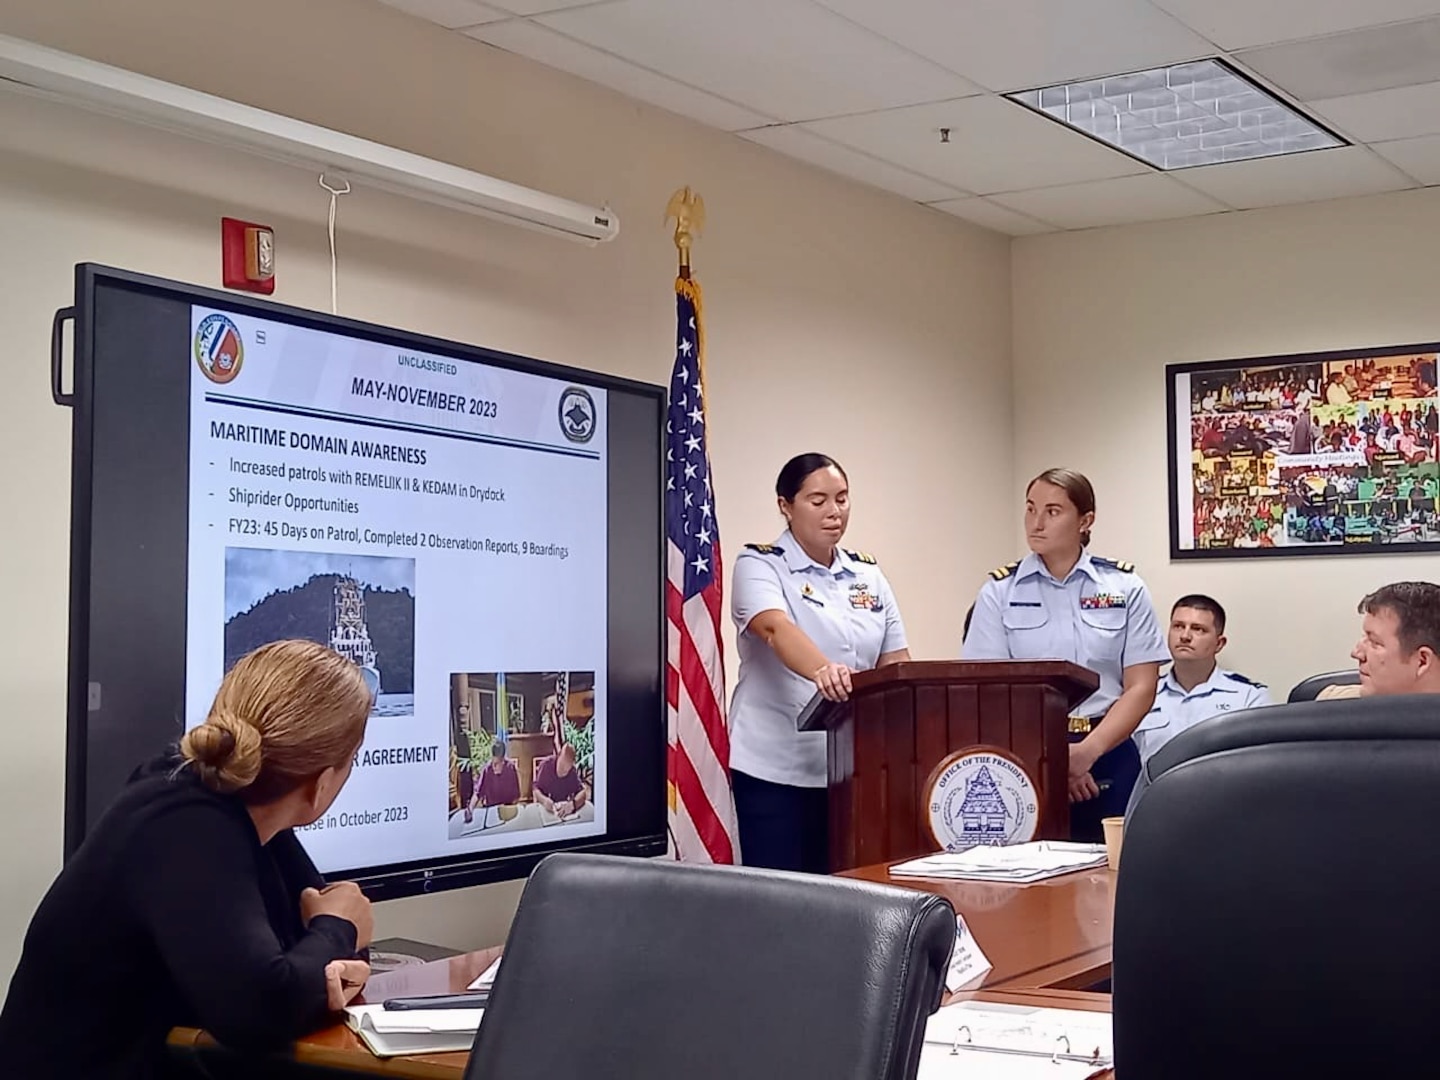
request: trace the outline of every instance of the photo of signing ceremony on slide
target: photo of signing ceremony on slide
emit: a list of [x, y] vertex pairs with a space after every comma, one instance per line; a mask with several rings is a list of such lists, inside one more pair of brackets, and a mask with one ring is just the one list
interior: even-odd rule
[[462, 674], [452, 676], [452, 742], [449, 834], [453, 840], [490, 830], [514, 831], [595, 820], [595, 747], [597, 723], [593, 672]]
[[1433, 1002], [1440, 977], [1440, 434], [1440, 0], [0, 0], [0, 503], [7, 511], [0, 697], [9, 707], [0, 773], [0, 1080], [1211, 1080], [1440, 1079]]

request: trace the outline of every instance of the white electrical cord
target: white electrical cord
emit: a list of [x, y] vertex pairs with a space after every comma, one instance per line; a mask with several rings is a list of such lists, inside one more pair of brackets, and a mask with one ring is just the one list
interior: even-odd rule
[[342, 180], [343, 187], [334, 187], [327, 183], [324, 172], [319, 176], [319, 185], [331, 195], [328, 217], [328, 233], [331, 268], [331, 284], [332, 314], [338, 315], [338, 280], [336, 250], [336, 221], [338, 197], [350, 193], [351, 187], [348, 180]]

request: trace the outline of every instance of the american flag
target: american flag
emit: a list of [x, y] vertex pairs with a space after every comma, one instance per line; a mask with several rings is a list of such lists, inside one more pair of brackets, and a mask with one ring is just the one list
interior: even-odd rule
[[701, 294], [698, 282], [683, 277], [677, 280], [677, 352], [671, 381], [667, 431], [666, 491], [668, 660], [666, 688], [669, 718], [668, 785], [672, 853], [682, 861], [728, 863], [738, 862], [738, 837], [729, 772], [729, 746], [725, 715], [723, 648], [720, 631], [723, 608], [722, 564], [711, 484], [703, 379]]

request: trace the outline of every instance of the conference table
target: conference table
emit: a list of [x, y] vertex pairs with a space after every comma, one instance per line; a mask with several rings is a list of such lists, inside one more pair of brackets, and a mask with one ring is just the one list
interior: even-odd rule
[[1079, 872], [1025, 886], [932, 880], [890, 878], [886, 863], [850, 871], [838, 875], [929, 892], [946, 897], [964, 918], [975, 940], [993, 966], [984, 983], [985, 989], [1020, 988], [1091, 990], [1108, 983], [1110, 976], [1115, 874], [1107, 869]]
[[[1026, 886], [890, 878], [885, 864], [845, 872], [842, 876], [901, 886], [945, 896], [962, 916], [993, 967], [980, 987], [946, 997], [946, 1003], [969, 999], [1108, 1012], [1109, 994], [1088, 991], [1109, 981], [1115, 874], [1105, 869], [1074, 874]], [[453, 1053], [382, 1059], [375, 1057], [351, 1030], [339, 1024], [301, 1039], [293, 1047], [289, 1061], [363, 1076], [402, 1077], [411, 1080], [460, 1080], [469, 1054]], [[434, 962], [405, 966], [373, 976], [359, 1002], [378, 1002], [386, 998], [462, 992], [501, 954], [498, 946]], [[225, 1053], [206, 1032], [177, 1027], [168, 1042], [178, 1060]]]

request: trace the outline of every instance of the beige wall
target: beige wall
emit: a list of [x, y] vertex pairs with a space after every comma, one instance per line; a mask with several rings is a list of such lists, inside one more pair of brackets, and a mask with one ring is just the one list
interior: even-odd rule
[[1424, 191], [1158, 224], [1022, 239], [1013, 248], [1015, 419], [1015, 472], [1022, 479], [1058, 462], [1080, 468], [1096, 483], [1100, 505], [1094, 550], [1136, 562], [1160, 608], [1189, 590], [1212, 593], [1229, 609], [1231, 646], [1225, 662], [1283, 693], [1305, 675], [1351, 665], [1348, 653], [1358, 635], [1357, 599], [1382, 582], [1406, 578], [1440, 579], [1433, 555], [1169, 562], [1164, 371], [1165, 363], [1440, 341], [1433, 238], [1440, 227], [1440, 191]]
[[[673, 349], [673, 251], [659, 221], [670, 191], [688, 182], [705, 194], [711, 222], [696, 259], [708, 300], [712, 437], [719, 511], [727, 547], [773, 537], [778, 521], [768, 492], [780, 463], [795, 451], [823, 448], [849, 467], [857, 501], [850, 541], [879, 554], [901, 597], [917, 655], [953, 654], [966, 595], [979, 574], [1009, 549], [1009, 522], [994, 520], [985, 508], [1011, 505], [1008, 240], [842, 180], [360, 0], [125, 0], [0, 0], [0, 30], [414, 150], [577, 199], [611, 202], [623, 221], [619, 240], [595, 250], [378, 194], [357, 192], [341, 204], [340, 307], [347, 315], [663, 383]], [[49, 403], [45, 361], [50, 313], [68, 300], [73, 263], [88, 259], [212, 286], [218, 284], [218, 218], [227, 212], [277, 226], [281, 301], [324, 309], [330, 300], [323, 196], [309, 173], [0, 92], [0, 374], [0, 500], [6, 522], [0, 588], [8, 612], [0, 632], [0, 694], [8, 736], [0, 767], [0, 978], [9, 976], [29, 914], [60, 865], [67, 579], [69, 416]], [[502, 938], [519, 889], [514, 884], [384, 905], [380, 932], [474, 947]]]

